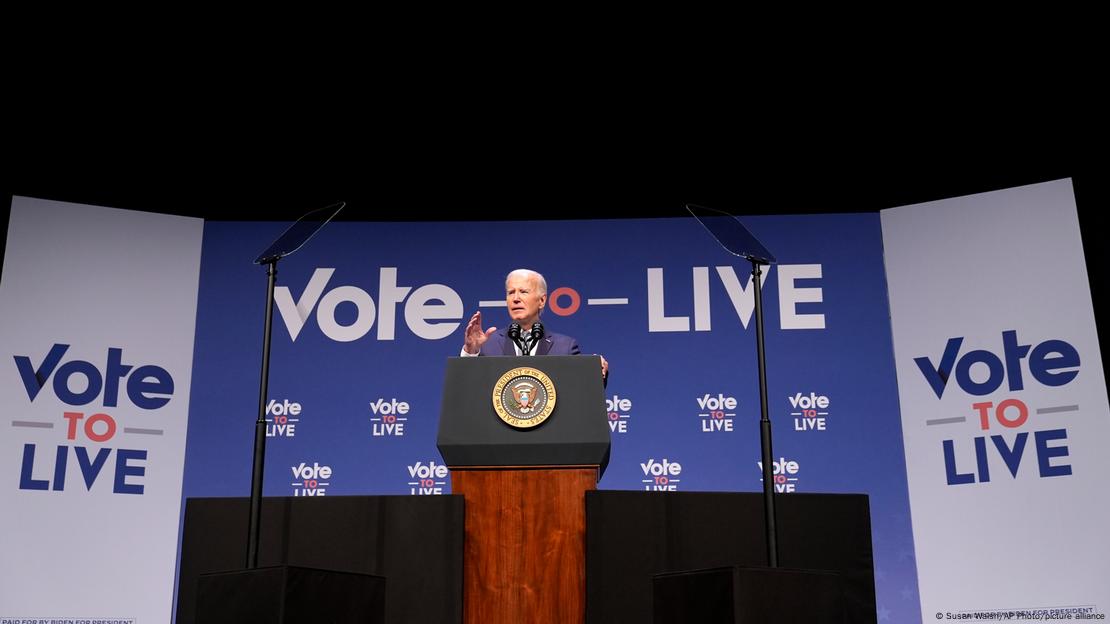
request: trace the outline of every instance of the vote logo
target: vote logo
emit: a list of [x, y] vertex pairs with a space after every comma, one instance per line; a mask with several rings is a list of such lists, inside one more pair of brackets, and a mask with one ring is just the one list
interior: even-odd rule
[[272, 398], [266, 406], [266, 437], [290, 438], [295, 437], [297, 424], [300, 420], [302, 409], [300, 402], [292, 402], [284, 398], [280, 403]]
[[[1043, 388], [1060, 388], [1072, 382], [1080, 373], [1081, 358], [1075, 346], [1061, 339], [1048, 339], [1036, 345], [1021, 344], [1016, 330], [1003, 330], [1001, 334], [1001, 355], [989, 349], [964, 349], [964, 336], [949, 338], [936, 364], [928, 355], [913, 359], [938, 401], [947, 396], [967, 402], [948, 413], [941, 412], [926, 420], [925, 426], [954, 431], [939, 442], [946, 484], [950, 486], [987, 483], [1008, 472], [1011, 479], [1070, 476], [1067, 417], [1081, 408], [1059, 391], [1045, 392]], [[980, 435], [967, 434], [968, 422], [974, 423]], [[951, 409], [954, 400], [948, 400], [938, 409]], [[999, 460], [1006, 471], [997, 471]], [[978, 400], [989, 395], [989, 400]], [[992, 475], [992, 462], [996, 469]]]
[[[440, 340], [452, 334], [460, 325], [464, 312], [463, 302], [457, 292], [444, 284], [426, 284], [416, 288], [398, 285], [398, 269], [394, 267], [380, 267], [377, 303], [369, 292], [357, 286], [344, 284], [327, 290], [335, 268], [317, 268], [302, 291], [300, 298], [294, 299], [288, 286], [280, 286], [275, 289], [274, 300], [279, 316], [284, 322], [291, 341], [296, 341], [315, 310], [316, 326], [323, 335], [336, 342], [349, 342], [358, 340], [369, 334], [377, 321], [376, 340], [389, 341], [395, 340], [398, 306], [404, 301], [402, 316], [407, 327], [414, 335], [425, 340]], [[340, 310], [353, 306], [356, 315], [349, 320]]]
[[297, 497], [304, 496], [325, 496], [327, 489], [331, 484], [333, 469], [327, 465], [321, 465], [317, 462], [313, 462], [311, 466], [302, 461], [297, 465], [291, 467], [293, 478], [291, 485], [293, 489], [293, 496]]
[[612, 433], [624, 434], [628, 432], [628, 426], [631, 418], [632, 400], [627, 398], [623, 398], [618, 395], [614, 395], [606, 400], [606, 407], [608, 423]]
[[[91, 492], [97, 482], [111, 481], [112, 494], [144, 495], [148, 449], [143, 436], [160, 436], [165, 433], [157, 424], [158, 410], [171, 401], [174, 391], [174, 381], [168, 370], [153, 364], [137, 366], [124, 363], [123, 348], [108, 347], [103, 367], [75, 357], [65, 359], [72, 345], [55, 343], [37, 364], [28, 355], [14, 355], [13, 359], [29, 401], [25, 409], [37, 415], [13, 419], [10, 424], [19, 431], [26, 431], [19, 477], [19, 489], [58, 492], [66, 491], [67, 476], [79, 472], [84, 489]], [[75, 409], [62, 409], [60, 416], [42, 418], [31, 406], [38, 400], [42, 406], [51, 392], [56, 400]], [[63, 432], [63, 442], [51, 448], [39, 448], [43, 436], [56, 436], [55, 431]], [[127, 426], [126, 421], [139, 421], [142, 426]], [[20, 409], [14, 401], [7, 409]], [[99, 479], [106, 472], [113, 474], [106, 479]], [[68, 460], [74, 457], [76, 470]]]
[[[788, 493], [796, 491], [796, 486], [799, 479], [800, 466], [798, 462], [781, 457], [777, 461], [773, 462], [772, 467], [773, 480], [775, 492], [780, 493]], [[762, 484], [763, 465], [761, 461], [757, 461], [756, 465], [760, 472], [760, 481]]]
[[682, 466], [679, 462], [664, 458], [658, 462], [653, 458], [649, 458], [646, 462], [639, 463], [644, 475], [642, 482], [646, 491], [677, 491], [681, 482]]
[[438, 464], [433, 460], [426, 463], [420, 461], [407, 466], [409, 479], [407, 483], [410, 489], [410, 495], [443, 495], [443, 487], [447, 485], [448, 470], [446, 466]]
[[407, 415], [410, 410], [410, 404], [405, 401], [399, 401], [395, 398], [388, 399], [380, 398], [370, 404], [372, 432], [372, 437], [404, 437]]
[[805, 395], [799, 392], [787, 397], [791, 409], [790, 415], [793, 419], [795, 431], [825, 431], [827, 426], [828, 411], [830, 403], [829, 397], [812, 392]]
[[738, 402], [736, 398], [719, 393], [713, 397], [708, 393], [695, 399], [699, 410], [697, 414], [700, 422], [700, 431], [712, 433], [733, 431], [733, 419], [735, 419]]
[[[754, 310], [755, 290], [749, 276], [747, 286], [741, 283], [741, 278], [731, 266], [714, 266], [717, 279], [711, 280], [710, 266], [693, 266], [691, 276], [692, 302], [681, 304], [688, 309], [692, 303], [693, 329], [690, 316], [667, 315], [665, 308], [668, 298], [664, 285], [664, 268], [647, 268], [648, 332], [667, 332], [712, 331], [711, 293], [715, 291], [720, 295], [716, 282], [723, 288], [737, 316], [726, 320], [728, 326], [749, 328]], [[766, 285], [774, 277], [778, 282], [778, 307], [780, 328], [784, 330], [824, 330], [825, 316], [820, 307], [813, 305], [823, 303], [823, 287], [815, 284], [822, 276], [822, 264], [778, 264], [764, 267], [765, 277], [762, 284]], [[668, 280], [686, 280], [673, 274]], [[799, 309], [799, 304], [806, 304], [803, 311]], [[801, 287], [800, 280], [808, 285]]]

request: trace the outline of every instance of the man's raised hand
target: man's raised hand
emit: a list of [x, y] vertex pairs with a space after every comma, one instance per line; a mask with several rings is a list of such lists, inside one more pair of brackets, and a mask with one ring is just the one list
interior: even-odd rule
[[464, 349], [467, 353], [474, 354], [478, 354], [483, 344], [487, 341], [488, 337], [496, 331], [496, 327], [492, 327], [486, 330], [482, 329], [481, 311], [477, 311], [470, 319], [464, 331]]

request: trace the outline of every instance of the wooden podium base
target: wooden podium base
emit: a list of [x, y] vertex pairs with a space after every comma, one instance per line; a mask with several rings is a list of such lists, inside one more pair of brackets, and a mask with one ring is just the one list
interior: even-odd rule
[[465, 498], [464, 624], [585, 624], [585, 492], [596, 489], [597, 467], [539, 468], [501, 468], [477, 469], [461, 467], [452, 469], [452, 492]]

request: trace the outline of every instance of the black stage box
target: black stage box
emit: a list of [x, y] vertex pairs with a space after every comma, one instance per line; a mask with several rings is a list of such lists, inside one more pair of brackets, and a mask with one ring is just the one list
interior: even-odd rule
[[[439, 496], [266, 497], [262, 504], [259, 556], [259, 567], [285, 565], [374, 575], [386, 577], [386, 620], [392, 624], [461, 623], [464, 531], [464, 502], [461, 496]], [[248, 498], [238, 498], [189, 498], [186, 507], [178, 583], [177, 624], [193, 624], [196, 619], [197, 583], [201, 574], [245, 569], [249, 515]]]
[[[736, 566], [757, 567], [766, 565], [762, 494], [758, 493], [599, 491], [586, 493], [587, 531], [587, 624], [651, 624], [653, 615], [653, 575], [663, 573]], [[778, 526], [779, 565], [784, 568], [838, 572], [842, 577], [847, 620], [854, 623], [876, 623], [875, 594], [868, 496], [859, 494], [790, 494], [776, 495]]]
[[842, 579], [838, 573], [780, 568], [750, 568], [734, 567], [659, 574], [653, 576], [653, 624], [766, 624], [846, 624]]
[[196, 620], [205, 624], [318, 624], [324, 622], [374, 624], [384, 624], [386, 579], [380, 576], [289, 566], [270, 567], [200, 575], [197, 587]]

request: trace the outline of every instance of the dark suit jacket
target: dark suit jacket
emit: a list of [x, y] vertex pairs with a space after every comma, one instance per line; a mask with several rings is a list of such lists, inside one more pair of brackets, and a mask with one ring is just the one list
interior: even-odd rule
[[[555, 333], [549, 333], [542, 339], [536, 351], [536, 355], [577, 355], [581, 353], [577, 340], [571, 337]], [[504, 331], [499, 331], [489, 337], [480, 350], [480, 355], [491, 356], [515, 356], [516, 352], [513, 343], [506, 335]]]
[[[555, 333], [549, 333], [541, 341], [536, 352], [536, 356], [551, 355], [580, 355], [581, 351], [576, 339], [571, 337]], [[504, 331], [499, 331], [489, 337], [480, 350], [479, 355], [490, 356], [515, 356], [516, 352], [513, 343], [506, 335]], [[607, 387], [608, 375], [604, 375], [602, 385]]]

